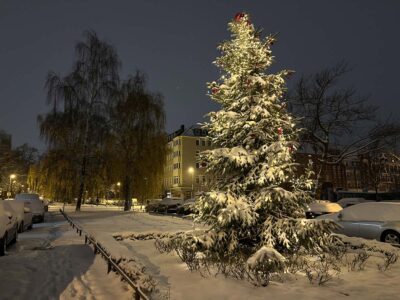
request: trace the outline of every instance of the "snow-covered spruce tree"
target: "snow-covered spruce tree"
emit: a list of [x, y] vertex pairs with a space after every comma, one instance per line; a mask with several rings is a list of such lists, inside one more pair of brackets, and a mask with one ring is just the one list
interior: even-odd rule
[[219, 272], [241, 278], [245, 277], [259, 284], [267, 284], [272, 273], [285, 271], [289, 258], [300, 253], [312, 255], [326, 251], [332, 241], [331, 232], [336, 226], [330, 221], [304, 219], [305, 206], [311, 201], [310, 191], [312, 187], [310, 172], [300, 177], [295, 173], [296, 164], [292, 158], [297, 146], [296, 140], [299, 130], [295, 125], [295, 121], [287, 111], [283, 98], [285, 93], [285, 78], [293, 72], [285, 70], [275, 74], [268, 74], [264, 72], [273, 63], [270, 47], [276, 39], [272, 36], [260, 40], [260, 32], [254, 28], [247, 14], [239, 13], [228, 25], [232, 39], [224, 42], [218, 47], [222, 54], [214, 63], [223, 70], [220, 80], [209, 83], [210, 97], [221, 105], [220, 111], [209, 113], [210, 123], [205, 123], [204, 128], [208, 130], [216, 149], [204, 152], [202, 156], [207, 163], [208, 171], [217, 179], [211, 192], [205, 193], [196, 201], [198, 213], [196, 221], [206, 224], [206, 230], [189, 232], [173, 236], [169, 239], [156, 242], [161, 249], [167, 251], [175, 250], [192, 270], [200, 267], [215, 268]]

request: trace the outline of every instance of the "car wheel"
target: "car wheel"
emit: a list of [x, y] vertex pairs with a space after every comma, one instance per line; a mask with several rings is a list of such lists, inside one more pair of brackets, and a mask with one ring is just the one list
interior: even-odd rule
[[21, 233], [24, 231], [24, 224], [22, 221], [18, 229], [18, 232]]
[[10, 244], [13, 244], [17, 242], [18, 234], [18, 230], [16, 230], [14, 236], [14, 237], [11, 242]]
[[391, 230], [384, 232], [383, 236], [382, 237], [382, 241], [387, 243], [394, 244], [400, 244], [400, 234], [398, 232]]
[[7, 241], [6, 243], [7, 236], [5, 234], [1, 240], [0, 238], [0, 256], [4, 256], [6, 252]]

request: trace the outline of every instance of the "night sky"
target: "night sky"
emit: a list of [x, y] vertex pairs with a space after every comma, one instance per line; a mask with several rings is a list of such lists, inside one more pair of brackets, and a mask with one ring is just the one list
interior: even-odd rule
[[390, 116], [397, 118], [400, 111], [399, 57], [400, 53], [400, 1], [390, 0], [292, 1], [161, 1], [40, 0], [34, 1], [18, 0], [0, 1], [0, 128], [12, 134], [14, 147], [26, 142], [44, 151], [45, 145], [40, 139], [36, 119], [37, 115], [46, 111], [44, 84], [47, 72], [53, 70], [63, 75], [71, 69], [74, 43], [81, 39], [84, 30], [93, 29], [103, 39], [115, 46], [123, 63], [122, 73], [124, 77], [138, 68], [147, 73], [151, 89], [164, 94], [168, 132], [178, 128], [180, 124], [190, 125], [202, 121], [202, 116], [216, 107], [206, 95], [206, 82], [219, 78], [219, 70], [211, 63], [218, 54], [216, 47], [221, 41], [228, 38], [227, 24], [237, 11], [250, 12], [254, 25], [264, 28], [265, 33], [278, 33], [278, 42], [272, 47], [276, 62], [272, 71], [284, 68], [297, 70], [294, 80], [302, 73], [314, 72], [324, 67], [331, 66], [341, 59], [346, 59], [357, 68], [346, 78], [346, 82], [353, 84], [360, 94], [369, 95], [372, 103], [380, 106], [380, 113], [383, 118]]

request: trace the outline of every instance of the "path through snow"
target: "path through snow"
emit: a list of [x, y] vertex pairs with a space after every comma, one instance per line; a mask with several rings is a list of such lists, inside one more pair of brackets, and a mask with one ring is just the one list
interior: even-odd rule
[[47, 214], [46, 222], [41, 224], [35, 224], [33, 229], [19, 235], [19, 240], [9, 251], [8, 255], [0, 258], [0, 299], [132, 299], [132, 290], [126, 285], [113, 273], [106, 275], [107, 265], [100, 256], [94, 256], [92, 248], [84, 244], [84, 239], [73, 232], [59, 212], [54, 211]]

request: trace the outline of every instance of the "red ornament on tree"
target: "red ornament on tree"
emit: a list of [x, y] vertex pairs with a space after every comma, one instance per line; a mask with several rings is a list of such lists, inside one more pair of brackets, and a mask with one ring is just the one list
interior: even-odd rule
[[239, 12], [241, 13], [237, 13], [234, 18], [234, 19], [236, 22], [240, 22], [243, 18], [245, 15], [243, 12]]
[[289, 152], [291, 153], [295, 150], [294, 149], [293, 145], [289, 145], [288, 148], [289, 148]]
[[213, 87], [211, 90], [213, 95], [214, 94], [215, 94], [219, 92], [219, 89], [217, 87]]
[[282, 135], [283, 134], [283, 130], [280, 126], [278, 129], [278, 135]]

